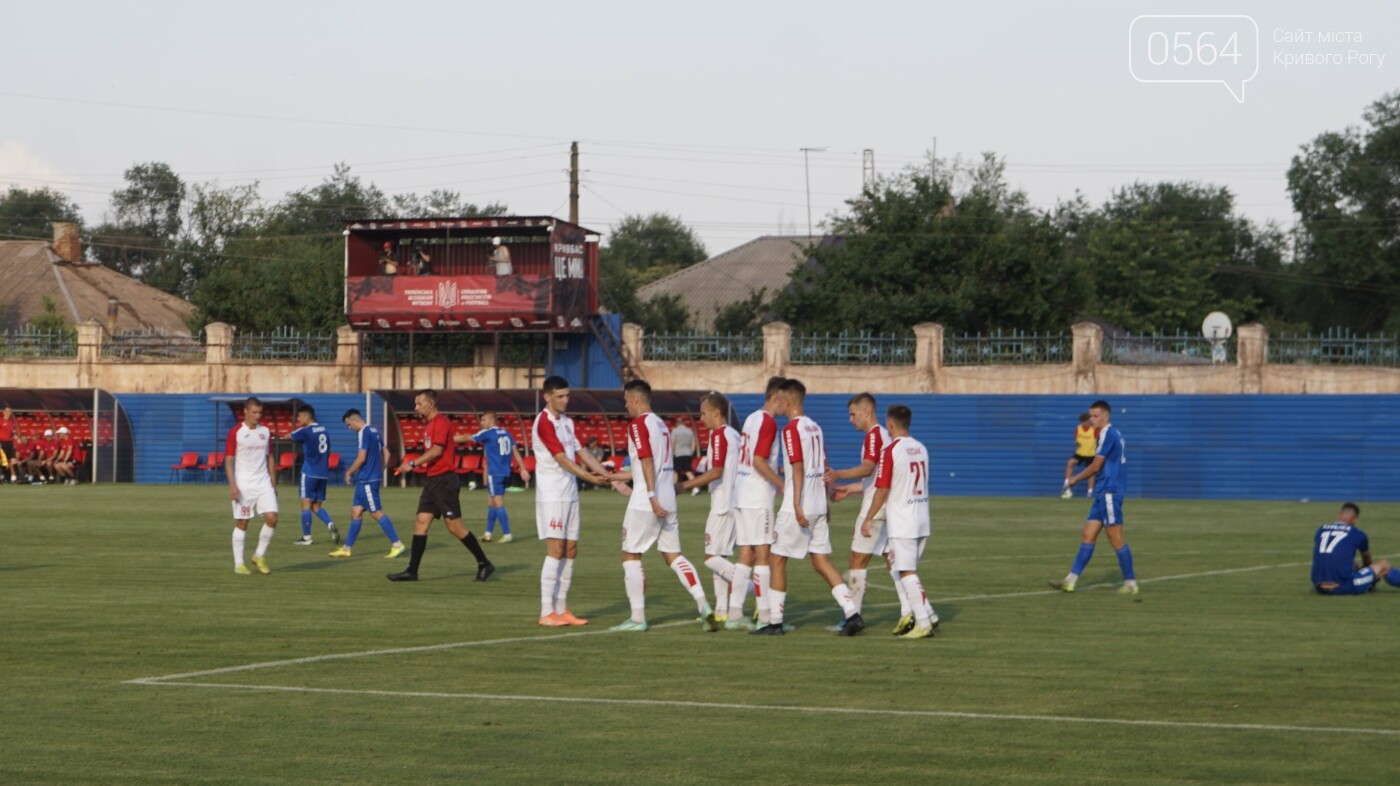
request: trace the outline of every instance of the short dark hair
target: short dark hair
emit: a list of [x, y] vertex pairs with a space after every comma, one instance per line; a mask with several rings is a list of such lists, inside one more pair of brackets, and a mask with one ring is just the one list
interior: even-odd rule
[[363, 419], [362, 413], [358, 409], [352, 408], [343, 413], [342, 421], [348, 421], [352, 417], [358, 417]]
[[649, 403], [652, 395], [652, 389], [647, 381], [639, 379], [627, 382], [624, 386], [624, 393], [640, 393]]
[[769, 399], [780, 390], [786, 379], [780, 376], [773, 376], [768, 379], [765, 388], [765, 400]]
[[1111, 406], [1106, 400], [1096, 400], [1090, 407], [1091, 410], [1098, 409], [1107, 413], [1111, 413]]
[[417, 391], [416, 396], [423, 396], [435, 404], [437, 400], [437, 392], [433, 389], [425, 389], [427, 388]]
[[252, 405], [263, 406], [262, 402], [256, 397], [249, 396], [251, 397], [246, 398], [243, 405], [245, 408]]
[[1080, 423], [1083, 423], [1089, 421], [1091, 416], [1088, 412], [1085, 412], [1080, 414], [1078, 419]]
[[1347, 502], [1342, 505], [1340, 510], [1344, 512], [1348, 510], [1352, 511], [1353, 515], [1358, 516], [1360, 515], [1360, 509], [1358, 505], [1352, 502]]
[[299, 415], [306, 412], [314, 421], [315, 417], [315, 410], [310, 404], [302, 404], [298, 406], [296, 414]]
[[546, 394], [552, 393], [561, 389], [566, 389], [570, 387], [569, 383], [564, 377], [557, 375], [551, 375], [544, 380], [542, 386], [542, 392]]
[[887, 418], [901, 428], [907, 430], [912, 422], [912, 412], [909, 407], [901, 404], [895, 404], [888, 407], [887, 412]]
[[796, 379], [786, 379], [780, 387], [780, 390], [785, 393], [796, 395], [799, 401], [805, 400], [806, 390], [805, 385]]
[[868, 404], [873, 410], [877, 405], [876, 400], [874, 396], [866, 391], [855, 395], [848, 402], [848, 406], [854, 406], [858, 404]]
[[730, 413], [730, 402], [724, 395], [717, 392], [710, 392], [702, 398], [701, 403], [708, 403], [715, 408], [728, 420]]

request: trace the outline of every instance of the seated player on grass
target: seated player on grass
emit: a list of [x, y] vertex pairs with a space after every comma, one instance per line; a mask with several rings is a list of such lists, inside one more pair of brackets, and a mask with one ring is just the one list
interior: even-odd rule
[[[1321, 595], [1361, 595], [1375, 588], [1377, 578], [1381, 577], [1392, 586], [1400, 587], [1400, 569], [1392, 568], [1386, 560], [1372, 560], [1367, 535], [1355, 524], [1360, 515], [1359, 506], [1349, 501], [1342, 506], [1334, 522], [1320, 526], [1315, 534], [1311, 577], [1315, 590]], [[1360, 566], [1355, 565], [1354, 558], [1359, 552], [1361, 560]]]

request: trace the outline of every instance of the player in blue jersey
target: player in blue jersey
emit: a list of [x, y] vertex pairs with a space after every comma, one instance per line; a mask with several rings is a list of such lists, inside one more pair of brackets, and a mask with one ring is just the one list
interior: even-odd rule
[[[1315, 590], [1321, 595], [1360, 595], [1374, 588], [1379, 577], [1393, 586], [1400, 587], [1400, 571], [1384, 560], [1372, 560], [1367, 535], [1355, 524], [1361, 512], [1356, 504], [1348, 502], [1341, 507], [1334, 522], [1322, 525], [1315, 533], [1311, 577]], [[1357, 566], [1353, 560], [1359, 552], [1361, 565]]]
[[1091, 559], [1099, 532], [1107, 529], [1109, 542], [1115, 550], [1125, 583], [1117, 590], [1122, 595], [1137, 595], [1139, 590], [1134, 571], [1132, 553], [1123, 536], [1123, 497], [1126, 491], [1126, 460], [1124, 439], [1117, 429], [1110, 424], [1111, 407], [1106, 401], [1098, 400], [1090, 406], [1090, 423], [1099, 435], [1095, 455], [1090, 465], [1068, 480], [1069, 488], [1090, 477], [1095, 478], [1092, 505], [1082, 532], [1082, 541], [1070, 571], [1062, 582], [1051, 582], [1050, 587], [1065, 592], [1074, 592], [1079, 577]]
[[495, 525], [499, 522], [502, 533], [501, 543], [509, 543], [512, 539], [508, 514], [505, 507], [505, 487], [511, 475], [512, 458], [519, 462], [521, 478], [528, 485], [531, 475], [525, 468], [522, 450], [507, 430], [499, 426], [496, 413], [486, 412], [480, 415], [481, 431], [469, 436], [461, 435], [454, 438], [458, 443], [474, 442], [482, 446], [485, 460], [484, 473], [489, 498], [485, 532], [482, 538], [483, 542], [490, 542]]
[[314, 409], [309, 405], [303, 404], [298, 407], [295, 416], [297, 427], [290, 435], [293, 442], [301, 445], [303, 460], [299, 486], [302, 537], [293, 544], [307, 546], [312, 544], [311, 530], [313, 513], [326, 525], [334, 544], [340, 544], [340, 534], [330, 515], [324, 508], [329, 471], [328, 467], [330, 450], [328, 431], [316, 421]]
[[392, 545], [386, 559], [392, 559], [403, 553], [405, 547], [397, 535], [392, 521], [382, 510], [380, 491], [384, 469], [389, 454], [377, 429], [365, 423], [362, 414], [356, 409], [350, 409], [341, 418], [351, 430], [357, 433], [358, 452], [355, 461], [346, 469], [345, 482], [354, 488], [350, 523], [344, 545], [328, 555], [334, 558], [349, 558], [361, 528], [363, 514], [367, 511], [378, 524]]

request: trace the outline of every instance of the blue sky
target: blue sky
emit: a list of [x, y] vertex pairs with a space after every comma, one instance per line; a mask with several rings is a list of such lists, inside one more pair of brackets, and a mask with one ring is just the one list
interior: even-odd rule
[[[765, 233], [806, 231], [802, 146], [829, 148], [811, 156], [812, 206], [819, 222], [861, 187], [861, 149], [872, 148], [881, 173], [921, 162], [935, 137], [940, 158], [1004, 155], [1010, 180], [1043, 207], [1081, 191], [1094, 203], [1131, 180], [1196, 179], [1229, 186], [1244, 213], [1260, 221], [1293, 222], [1283, 179], [1290, 157], [1315, 134], [1359, 123], [1365, 106], [1400, 85], [1400, 4], [1380, 2], [1129, 2], [1075, 3], [530, 3], [29, 3], [6, 9], [7, 44], [0, 51], [0, 184], [51, 185], [73, 196], [90, 220], [99, 219], [123, 169], [138, 161], [165, 160], [190, 181], [258, 182], [266, 198], [319, 181], [341, 160], [391, 193], [447, 186], [480, 201], [501, 200], [518, 213], [565, 213], [567, 142], [582, 143], [582, 222], [603, 231], [624, 213], [667, 211], [694, 225], [713, 254]], [[1128, 68], [1129, 25], [1141, 14], [1250, 15], [1259, 28], [1259, 69], [1239, 102], [1220, 84], [1145, 84]], [[1347, 32], [1346, 41], [1279, 41], [1279, 32]], [[1278, 56], [1325, 54], [1328, 62], [1282, 66]], [[1193, 35], [1222, 23], [1201, 21]]]

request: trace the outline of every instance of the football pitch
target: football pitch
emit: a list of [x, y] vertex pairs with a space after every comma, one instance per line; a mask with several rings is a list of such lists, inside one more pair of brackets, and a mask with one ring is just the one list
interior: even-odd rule
[[[498, 574], [477, 584], [470, 555], [435, 523], [419, 583], [391, 584], [383, 576], [407, 563], [383, 559], [388, 543], [368, 518], [352, 560], [334, 560], [319, 522], [314, 547], [293, 547], [300, 530], [292, 487], [278, 490], [285, 517], [269, 553], [272, 575], [241, 577], [231, 571], [227, 496], [221, 485], [0, 488], [0, 591], [5, 629], [0, 639], [0, 782], [19, 784], [325, 784], [470, 783], [510, 784], [1215, 783], [1372, 784], [1392, 780], [1400, 750], [1400, 591], [1387, 585], [1362, 598], [1322, 598], [1309, 592], [1311, 533], [1335, 512], [1335, 504], [1129, 500], [1124, 511], [1143, 589], [1137, 598], [1114, 595], [1118, 565], [1104, 541], [1073, 596], [1047, 591], [1074, 555], [1087, 502], [1079, 499], [933, 499], [934, 534], [919, 572], [944, 623], [933, 640], [901, 641], [888, 635], [899, 610], [888, 574], [872, 570], [864, 635], [846, 640], [822, 631], [840, 615], [820, 577], [801, 564], [793, 571], [787, 618], [799, 628], [782, 639], [701, 631], [690, 598], [654, 552], [646, 557], [650, 633], [609, 633], [628, 614], [617, 550], [624, 498], [601, 490], [582, 495], [583, 533], [569, 607], [592, 624], [562, 629], [537, 626], [542, 546], [534, 538], [532, 493], [508, 495], [516, 542], [486, 544]], [[1400, 554], [1400, 506], [1360, 502], [1376, 556]], [[681, 497], [685, 553], [700, 566], [708, 497]], [[389, 489], [384, 504], [407, 540], [417, 491]], [[854, 499], [834, 507], [833, 538], [843, 570], [856, 506]], [[463, 494], [469, 527], [480, 534], [487, 498], [479, 491]], [[336, 486], [328, 505], [345, 531], [349, 491]]]

